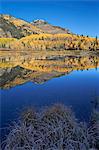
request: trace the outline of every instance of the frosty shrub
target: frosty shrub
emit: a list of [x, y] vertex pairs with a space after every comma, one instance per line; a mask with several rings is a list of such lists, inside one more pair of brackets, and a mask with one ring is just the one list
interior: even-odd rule
[[5, 142], [4, 150], [88, 150], [92, 149], [97, 150], [99, 147], [98, 143], [99, 139], [98, 129], [99, 123], [99, 114], [98, 112], [94, 112], [91, 122], [87, 125], [86, 123], [80, 123], [78, 122], [70, 108], [65, 107], [65, 106], [60, 104], [56, 104], [41, 111], [42, 112], [37, 112], [32, 109], [29, 109], [22, 114], [22, 119], [20, 119], [19, 123], [16, 123], [13, 127], [13, 128], [10, 132]]

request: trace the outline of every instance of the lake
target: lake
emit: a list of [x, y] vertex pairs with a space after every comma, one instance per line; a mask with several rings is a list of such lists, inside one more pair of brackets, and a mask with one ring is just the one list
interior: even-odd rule
[[[30, 107], [34, 107], [39, 110], [47, 106], [57, 103], [61, 103], [71, 107], [79, 121], [87, 121], [90, 119], [90, 115], [94, 106], [93, 107], [93, 102], [95, 98], [99, 96], [99, 57], [95, 56], [85, 56], [70, 54], [65, 53], [61, 52], [56, 53], [56, 54], [52, 52], [39, 54], [38, 53], [32, 54], [23, 53], [18, 52], [16, 53], [2, 52], [1, 63], [0, 67], [1, 67], [0, 73], [1, 77], [1, 91], [0, 89], [1, 97], [1, 128], [9, 127], [13, 121], [15, 121], [19, 118], [20, 114], [25, 108]], [[4, 130], [2, 130], [3, 137], [5, 134]]]

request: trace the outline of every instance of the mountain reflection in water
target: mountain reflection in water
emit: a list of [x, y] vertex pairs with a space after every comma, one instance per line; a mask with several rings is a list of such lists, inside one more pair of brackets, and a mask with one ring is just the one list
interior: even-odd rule
[[99, 57], [95, 56], [87, 55], [82, 55], [82, 56], [76, 53], [69, 54], [69, 52], [60, 51], [56, 52], [52, 51], [46, 52], [17, 52], [1, 51], [0, 54], [1, 55], [0, 60], [0, 70], [1, 82], [0, 84], [1, 88], [5, 89], [6, 88], [10, 88], [18, 85], [23, 84], [29, 81], [31, 81], [35, 83], [39, 83], [39, 84], [49, 80], [52, 78], [68, 74], [74, 70], [87, 70], [91, 68], [97, 68], [99, 65]]

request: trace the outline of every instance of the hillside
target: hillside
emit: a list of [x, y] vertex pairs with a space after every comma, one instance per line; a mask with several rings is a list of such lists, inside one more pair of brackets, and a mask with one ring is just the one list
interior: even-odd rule
[[14, 38], [19, 38], [17, 39], [24, 37], [28, 35], [34, 34], [49, 33], [54, 33], [52, 34], [59, 33], [68, 33], [68, 30], [67, 30], [63, 28], [51, 25], [44, 21], [40, 20], [35, 21], [32, 23], [27, 22], [21, 19], [19, 19], [9, 15], [5, 15], [1, 14], [0, 17], [0, 37], [11, 38], [11, 37]]
[[6, 49], [19, 50], [48, 50], [80, 50], [93, 51], [99, 50], [99, 40], [97, 38], [93, 38], [84, 36], [79, 36], [71, 34], [39, 34], [34, 34], [27, 36], [20, 39], [19, 40], [15, 38], [0, 38], [0, 48]]
[[39, 28], [46, 33], [55, 34], [59, 34], [59, 33], [63, 34], [67, 33], [66, 34], [71, 32], [69, 30], [58, 26], [54, 26], [43, 20], [36, 20], [32, 22], [33, 25]]
[[20, 19], [18, 19], [12, 16], [8, 15], [0, 15], [0, 37], [11, 38], [11, 37], [15, 38], [19, 38], [17, 39], [24, 37], [28, 35], [34, 34], [38, 34], [43, 33], [43, 31], [35, 26], [34, 26], [30, 23]]
[[81, 35], [77, 35], [72, 33], [68, 30], [63, 28], [51, 25], [45, 21], [43, 20], [37, 20], [31, 23], [25, 21], [20, 19], [18, 19], [9, 15], [0, 15], [0, 19], [1, 23], [0, 28], [0, 48], [6, 49], [25, 50], [67, 50], [99, 50], [99, 41], [97, 37], [95, 38], [90, 37]]

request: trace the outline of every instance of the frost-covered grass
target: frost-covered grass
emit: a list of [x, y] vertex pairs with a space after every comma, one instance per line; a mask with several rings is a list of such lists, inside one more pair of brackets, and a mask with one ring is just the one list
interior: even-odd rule
[[22, 118], [20, 119], [19, 123], [15, 124], [6, 139], [5, 144], [3, 143], [5, 146], [4, 150], [88, 150], [92, 149], [94, 150], [99, 148], [99, 142], [98, 144], [99, 138], [99, 112], [95, 111], [94, 112], [92, 116], [92, 118], [89, 124], [84, 123], [80, 123], [78, 122], [70, 108], [64, 107], [66, 106], [59, 104], [55, 105], [45, 109], [40, 112], [37, 112], [33, 109], [29, 109], [22, 114]]

